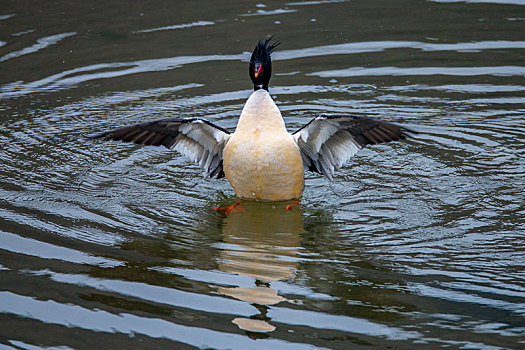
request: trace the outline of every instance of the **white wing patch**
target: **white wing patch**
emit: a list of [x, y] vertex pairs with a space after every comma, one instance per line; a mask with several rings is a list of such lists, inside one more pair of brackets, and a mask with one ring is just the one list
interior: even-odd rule
[[147, 145], [164, 146], [168, 148], [176, 150], [201, 166], [205, 171], [207, 177], [222, 177], [222, 154], [225, 144], [229, 141], [230, 135], [227, 131], [203, 120], [197, 119], [165, 119], [125, 127], [106, 132], [91, 137], [124, 141]]
[[193, 122], [181, 125], [179, 129], [180, 134], [176, 136], [176, 142], [172, 148], [190, 159], [204, 169], [208, 178], [215, 176], [214, 171], [220, 164], [222, 169], [222, 152], [227, 141], [230, 135], [200, 120], [195, 120]]
[[331, 116], [323, 115], [313, 119], [306, 125], [292, 135], [300, 149], [305, 168], [323, 174], [327, 179], [332, 180], [335, 173], [345, 162], [368, 144], [375, 144], [403, 139], [409, 136], [407, 133], [412, 131], [396, 124], [381, 121], [365, 117], [346, 115], [335, 115]]

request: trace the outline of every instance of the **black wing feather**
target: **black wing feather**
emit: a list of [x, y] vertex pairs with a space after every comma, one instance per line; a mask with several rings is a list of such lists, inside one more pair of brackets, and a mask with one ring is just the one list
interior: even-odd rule
[[379, 144], [408, 138], [417, 132], [396, 124], [362, 116], [338, 114], [339, 115], [321, 115], [315, 118], [293, 133], [295, 139], [301, 151], [304, 165], [308, 170], [319, 173], [332, 180], [335, 170], [339, 169], [345, 161], [361, 149], [370, 144]]
[[94, 139], [113, 140], [127, 142], [131, 142], [142, 145], [163, 146], [169, 149], [175, 148], [201, 165], [206, 172], [207, 177], [212, 178], [219, 178], [224, 177], [222, 157], [222, 151], [228, 139], [230, 132], [208, 121], [197, 118], [184, 118], [180, 119], [164, 119], [127, 126], [104, 132], [89, 136], [87, 138]]

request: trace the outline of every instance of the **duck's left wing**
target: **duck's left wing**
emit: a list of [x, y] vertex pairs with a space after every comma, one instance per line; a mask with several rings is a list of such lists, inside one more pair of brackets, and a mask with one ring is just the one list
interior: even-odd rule
[[120, 140], [124, 142], [133, 142], [137, 144], [159, 146], [164, 146], [169, 149], [174, 149], [181, 153], [200, 165], [205, 170], [207, 178], [219, 178], [224, 177], [222, 157], [222, 153], [225, 145], [229, 139], [230, 133], [226, 130], [212, 123], [202, 119], [194, 118], [187, 118], [183, 119], [167, 119], [159, 120], [127, 126], [93, 135], [87, 137], [95, 139], [98, 138], [106, 140]]
[[340, 168], [347, 160], [368, 144], [377, 144], [404, 139], [416, 132], [399, 125], [366, 117], [349, 115], [320, 115], [295, 132], [293, 136], [300, 149], [304, 165], [308, 170], [320, 173], [328, 179], [333, 180], [334, 172]]

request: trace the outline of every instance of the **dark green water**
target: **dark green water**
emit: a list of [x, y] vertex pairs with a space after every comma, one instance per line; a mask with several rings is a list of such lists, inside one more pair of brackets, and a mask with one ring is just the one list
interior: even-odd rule
[[[352, 1], [263, 2], [213, 1], [102, 2], [98, 1], [69, 2], [3, 1], [0, 5], [0, 349], [191, 348], [238, 349], [383, 349], [516, 349], [525, 347], [525, 1]], [[348, 162], [332, 183], [308, 173], [302, 205], [285, 212], [285, 204], [245, 203], [246, 213], [219, 214], [210, 208], [235, 202], [234, 194], [225, 180], [204, 181], [199, 168], [170, 150], [87, 140], [82, 136], [123, 125], [167, 117], [203, 117], [233, 131], [245, 100], [251, 92], [247, 61], [256, 41], [272, 33], [282, 42], [274, 57], [271, 92], [292, 131], [320, 113], [355, 113], [400, 123], [423, 133], [410, 141], [366, 148]]]

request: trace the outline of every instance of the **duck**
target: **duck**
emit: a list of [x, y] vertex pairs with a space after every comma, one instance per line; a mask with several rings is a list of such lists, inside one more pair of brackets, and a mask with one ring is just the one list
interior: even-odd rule
[[270, 37], [265, 40], [259, 40], [252, 53], [249, 64], [249, 76], [253, 84], [253, 91], [244, 105], [234, 132], [229, 131], [203, 118], [172, 118], [156, 120], [126, 126], [92, 135], [87, 138], [128, 142], [142, 145], [161, 146], [177, 151], [196, 163], [203, 169], [205, 178], [210, 179], [226, 178], [233, 189], [237, 198], [244, 200], [267, 201], [282, 201], [297, 200], [302, 197], [305, 183], [305, 170], [318, 173], [330, 181], [334, 180], [335, 172], [358, 151], [369, 145], [375, 145], [409, 138], [417, 132], [401, 125], [360, 115], [344, 114], [320, 114], [293, 133], [288, 132], [280, 110], [269, 93], [269, 84], [272, 73], [271, 55], [281, 43]]

